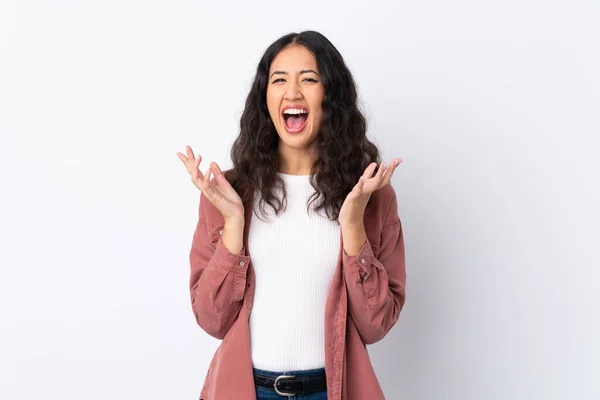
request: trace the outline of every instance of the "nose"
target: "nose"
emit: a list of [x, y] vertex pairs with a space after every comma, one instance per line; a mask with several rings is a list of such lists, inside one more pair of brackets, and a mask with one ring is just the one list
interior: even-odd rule
[[292, 80], [287, 86], [286, 91], [284, 96], [286, 100], [290, 101], [302, 98], [302, 94], [297, 84]]

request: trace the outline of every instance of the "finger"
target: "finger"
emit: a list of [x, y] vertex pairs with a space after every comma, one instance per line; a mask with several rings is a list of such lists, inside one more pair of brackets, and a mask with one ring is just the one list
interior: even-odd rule
[[210, 188], [210, 167], [209, 167], [204, 174], [203, 179], [202, 177], [203, 182], [202, 186], [206, 193], [212, 195], [212, 191], [211, 193], [208, 193]]
[[373, 173], [377, 165], [376, 161], [369, 164], [369, 165], [365, 170], [363, 174], [363, 176], [365, 177], [365, 181], [367, 179], [370, 179], [373, 175]]
[[190, 174], [191, 174], [190, 167], [189, 169], [188, 161], [187, 157], [186, 157], [182, 154], [178, 152], [177, 154], [178, 158], [182, 161], [184, 165]]
[[214, 175], [215, 179], [214, 179], [216, 186], [223, 187], [227, 187], [225, 186], [229, 184], [228, 183], [223, 174], [222, 171], [216, 162], [211, 162], [210, 165], [212, 174]]
[[190, 172], [194, 180], [203, 180], [205, 176], [201, 175], [201, 174], [199, 167], [202, 158], [199, 154], [196, 159], [192, 164], [191, 168], [191, 172]]
[[381, 167], [379, 167], [379, 171], [377, 171], [377, 178], [379, 179], [377, 188], [378, 187], [379, 188], [386, 185], [387, 184], [386, 180], [390, 175], [391, 170], [390, 165], [393, 164], [393, 159], [389, 166], [386, 162], [381, 163]]
[[195, 168], [199, 169], [200, 164], [202, 159], [202, 157], [199, 153], [198, 156], [195, 160], [193, 164]]
[[361, 177], [357, 186], [358, 188], [358, 193], [359, 195], [363, 193], [364, 189], [364, 183], [366, 179], [364, 176], [361, 176]]
[[380, 186], [381, 182], [383, 178], [383, 175], [385, 171], [384, 162], [382, 162], [379, 167], [378, 171], [377, 172], [369, 182], [373, 184], [373, 191], [378, 189]]
[[382, 162], [375, 177], [378, 181], [379, 182], [381, 182], [382, 178], [383, 178], [384, 174], [388, 167], [386, 162]]
[[391, 180], [391, 178], [396, 169], [400, 162], [402, 162], [402, 158], [395, 158], [397, 159], [393, 159], [390, 163], [390, 166], [384, 175], [385, 177], [383, 185], [384, 185], [388, 184]]
[[383, 174], [382, 183], [381, 181], [380, 187], [382, 187], [388, 184], [391, 179], [391, 177], [393, 174], [395, 162], [395, 160], [393, 160], [389, 163], [390, 164], [385, 166], [387, 167], [385, 170]]
[[186, 150], [188, 158], [188, 161], [195, 161], [194, 153], [193, 152], [192, 148], [188, 145], [186, 145]]
[[179, 152], [176, 153], [177, 155], [182, 161], [187, 162], [187, 160], [188, 160], [186, 156]]

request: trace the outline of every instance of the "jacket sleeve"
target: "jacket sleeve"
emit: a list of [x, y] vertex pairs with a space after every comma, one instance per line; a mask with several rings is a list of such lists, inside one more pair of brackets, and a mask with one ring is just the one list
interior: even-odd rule
[[357, 328], [362, 340], [365, 344], [372, 344], [382, 339], [398, 320], [400, 312], [405, 302], [405, 289], [406, 281], [404, 244], [401, 221], [398, 216], [396, 196], [394, 192], [381, 234], [381, 245], [376, 247], [378, 255], [376, 256], [373, 247], [368, 239], [357, 255], [349, 256], [343, 249], [342, 264], [347, 288], [349, 313]]
[[198, 325], [210, 335], [218, 339], [223, 339], [237, 318], [242, 305], [246, 282], [246, 275], [248, 264], [250, 259], [244, 246], [239, 254], [233, 254], [224, 246], [217, 227], [216, 235], [210, 231], [206, 221], [206, 207], [211, 205], [201, 192], [199, 211], [199, 219], [193, 235], [190, 257], [191, 274], [189, 283], [192, 308]]

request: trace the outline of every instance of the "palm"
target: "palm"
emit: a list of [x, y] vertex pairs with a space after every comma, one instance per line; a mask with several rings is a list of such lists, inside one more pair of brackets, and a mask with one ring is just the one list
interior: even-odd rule
[[380, 182], [376, 177], [372, 177], [365, 180], [363, 186], [363, 192], [366, 193], [370, 194], [384, 186], [388, 182], [384, 183]]
[[215, 176], [214, 184], [211, 184], [208, 190], [213, 192], [213, 200], [211, 201], [216, 208], [220, 210], [231, 210], [233, 215], [243, 216], [244, 212], [244, 208], [242, 200], [238, 194], [224, 177], [221, 173], [219, 177]]
[[366, 168], [362, 176], [365, 177], [364, 182], [358, 182], [347, 196], [340, 210], [339, 217], [340, 223], [358, 223], [362, 221], [362, 216], [369, 198], [373, 192], [383, 187], [389, 183], [396, 168], [403, 159], [399, 159], [397, 163], [394, 162], [390, 163], [390, 168], [385, 168], [383, 162], [377, 172], [373, 177], [373, 173], [378, 164], [373, 162]]
[[[204, 195], [221, 213], [225, 219], [234, 218], [244, 218], [244, 208], [243, 201], [235, 190], [223, 175], [221, 170], [217, 164], [213, 162], [204, 174], [200, 171], [199, 166], [202, 158], [199, 154], [196, 159], [190, 146], [186, 146], [187, 153], [187, 157], [181, 153], [176, 153], [190, 174], [193, 183]], [[211, 172], [214, 176], [214, 180], [210, 180]]]

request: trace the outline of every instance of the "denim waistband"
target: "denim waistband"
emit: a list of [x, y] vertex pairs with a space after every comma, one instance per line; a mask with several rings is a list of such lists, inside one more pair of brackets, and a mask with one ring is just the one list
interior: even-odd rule
[[321, 368], [305, 370], [285, 371], [281, 372], [277, 372], [258, 369], [253, 367], [253, 372], [260, 375], [274, 378], [280, 375], [284, 375], [307, 376], [317, 376], [325, 374], [325, 368]]

